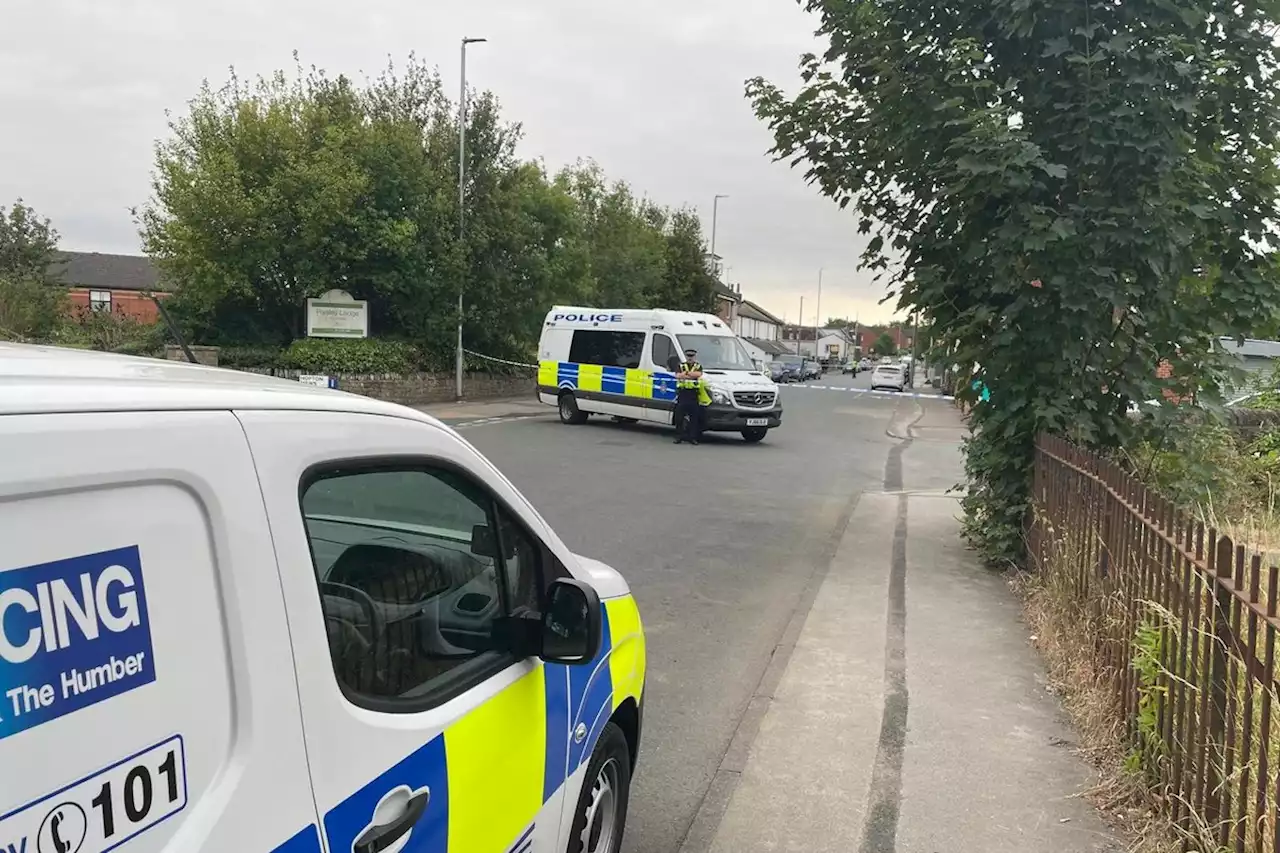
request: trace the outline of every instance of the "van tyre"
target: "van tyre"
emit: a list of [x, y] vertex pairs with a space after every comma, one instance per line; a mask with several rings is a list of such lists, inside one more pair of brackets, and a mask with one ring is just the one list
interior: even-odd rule
[[583, 412], [578, 408], [573, 392], [565, 392], [560, 395], [558, 403], [558, 410], [560, 419], [564, 424], [577, 425], [584, 424], [587, 420], [587, 413]]
[[758, 443], [764, 439], [768, 432], [767, 428], [756, 427], [742, 430], [742, 436], [744, 440], [749, 443]]
[[614, 722], [608, 722], [604, 728], [588, 763], [581, 791], [575, 809], [567, 853], [616, 853], [620, 851], [629, 802], [629, 790], [631, 778], [631, 759], [627, 741], [621, 729]]

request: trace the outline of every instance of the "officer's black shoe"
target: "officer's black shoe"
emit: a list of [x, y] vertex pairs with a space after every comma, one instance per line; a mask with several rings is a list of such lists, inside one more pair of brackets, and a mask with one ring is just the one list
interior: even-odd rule
[[678, 438], [673, 441], [673, 444], [679, 445], [683, 443], [683, 439], [682, 438]]

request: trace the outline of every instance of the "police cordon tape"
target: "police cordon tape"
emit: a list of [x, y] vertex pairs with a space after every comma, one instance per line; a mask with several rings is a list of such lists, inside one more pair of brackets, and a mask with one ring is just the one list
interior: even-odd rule
[[[815, 385], [804, 383], [782, 386], [790, 388], [816, 390], [840, 391], [859, 394], [869, 394], [918, 399], [936, 399], [944, 401], [955, 401], [953, 395], [889, 391], [878, 389], [856, 388], [844, 386]], [[464, 353], [473, 357], [508, 366], [538, 370], [539, 365], [508, 360], [486, 355], [482, 353], [464, 349]]]
[[934, 399], [945, 401], [953, 401], [955, 396], [942, 394], [930, 394], [914, 392], [902, 392], [844, 386], [815, 385], [803, 383], [780, 386], [786, 388], [835, 391], [859, 394], [871, 394], [897, 398]]
[[490, 356], [469, 350], [464, 348], [463, 352], [468, 355], [487, 361], [509, 366], [525, 368], [537, 370], [539, 365], [508, 360]]

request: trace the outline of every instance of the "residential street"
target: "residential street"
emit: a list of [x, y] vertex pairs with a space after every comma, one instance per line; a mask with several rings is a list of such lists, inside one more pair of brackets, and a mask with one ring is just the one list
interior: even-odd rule
[[931, 853], [936, 850], [1080, 851], [1105, 849], [1105, 829], [1082, 801], [1068, 798], [1088, 781], [1084, 766], [1059, 744], [1070, 741], [1018, 619], [1018, 608], [1000, 578], [973, 564], [957, 537], [956, 500], [945, 492], [960, 479], [960, 421], [949, 403], [927, 397], [868, 393], [865, 377], [835, 376], [784, 391], [785, 425], [755, 447], [732, 435], [710, 435], [701, 447], [672, 446], [670, 431], [598, 420], [572, 428], [526, 404], [490, 405], [440, 410], [517, 484], [575, 551], [604, 560], [625, 572], [640, 605], [650, 645], [646, 725], [624, 849], [630, 853], [810, 850]]

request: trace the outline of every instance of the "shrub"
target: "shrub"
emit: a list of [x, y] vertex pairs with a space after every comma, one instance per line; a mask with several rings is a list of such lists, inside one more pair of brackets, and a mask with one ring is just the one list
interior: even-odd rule
[[107, 312], [90, 310], [82, 307], [63, 319], [51, 335], [51, 341], [60, 346], [89, 349], [128, 355], [161, 356], [169, 333], [162, 323], [144, 323], [132, 316], [119, 311]]
[[219, 365], [231, 368], [278, 368], [284, 365], [284, 350], [278, 347], [258, 345], [246, 346], [224, 346], [219, 349]]
[[306, 372], [329, 374], [403, 374], [414, 372], [418, 363], [418, 353], [413, 346], [405, 342], [375, 338], [353, 340], [308, 338], [294, 341], [282, 355], [281, 366]]

